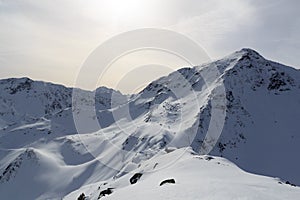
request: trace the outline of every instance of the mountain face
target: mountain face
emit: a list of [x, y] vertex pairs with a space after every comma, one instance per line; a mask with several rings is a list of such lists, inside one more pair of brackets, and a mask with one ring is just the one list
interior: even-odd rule
[[[67, 88], [63, 86], [39, 81], [34, 81], [28, 78], [10, 79], [0, 80], [0, 89], [1, 93], [0, 98], [0, 125], [1, 143], [2, 147], [13, 148], [22, 147], [36, 141], [38, 138], [51, 139], [60, 135], [73, 134], [77, 133], [73, 119], [72, 98], [73, 88]], [[118, 92], [104, 87], [100, 87], [95, 91], [91, 92], [78, 89], [73, 89], [80, 91], [81, 97], [78, 101], [73, 103], [91, 105], [95, 107], [99, 113], [102, 110], [110, 109], [112, 105], [111, 100], [112, 93], [117, 97], [116, 99], [120, 105], [128, 99], [125, 96]], [[91, 102], [88, 100], [93, 97], [95, 100]], [[29, 135], [31, 136], [19, 136], [22, 135]]]
[[[295, 169], [300, 168], [300, 163], [296, 152], [300, 150], [298, 145], [300, 141], [299, 126], [297, 122], [300, 118], [300, 81], [300, 71], [277, 63], [266, 60], [257, 53], [250, 50], [242, 50], [238, 63], [231, 67], [226, 66], [223, 74], [224, 83], [226, 90], [227, 105], [226, 116], [227, 117], [222, 134], [215, 149], [212, 154], [228, 158], [239, 166], [248, 171], [260, 174], [282, 177], [299, 185], [300, 178], [299, 173], [295, 173]], [[223, 68], [221, 59], [217, 65]], [[279, 162], [283, 164], [275, 164]]]
[[[287, 199], [296, 199], [300, 194], [299, 188], [290, 184], [300, 185], [300, 161], [298, 156], [300, 140], [300, 108], [300, 71], [265, 59], [252, 49], [242, 49], [220, 60], [190, 68], [184, 68], [152, 82], [142, 91], [129, 97], [111, 89], [102, 87], [92, 92], [31, 80], [27, 78], [0, 80], [0, 193], [10, 199], [60, 199], [70, 193], [65, 199], [76, 199], [83, 191], [88, 199], [108, 198], [117, 199], [134, 194], [138, 196], [144, 194], [136, 191], [152, 189], [148, 196], [155, 199], [167, 199], [165, 195], [175, 191], [188, 191], [175, 193], [178, 199], [187, 198], [196, 199], [202, 196], [208, 199], [232, 198]], [[216, 185], [216, 189], [228, 191], [228, 186], [236, 188], [237, 193], [233, 192], [213, 194], [212, 185]], [[239, 167], [247, 172], [279, 178], [275, 179], [251, 175], [237, 168]], [[96, 122], [101, 126], [99, 131], [88, 124]], [[168, 184], [163, 187], [156, 185], [165, 180]], [[198, 197], [196, 189], [205, 185]], [[78, 135], [78, 123], [84, 126]], [[94, 114], [88, 114], [90, 109], [96, 110]], [[80, 95], [74, 99], [74, 90]], [[227, 182], [231, 177], [238, 177]], [[202, 155], [208, 153], [213, 156]], [[16, 193], [16, 187], [20, 192]]]

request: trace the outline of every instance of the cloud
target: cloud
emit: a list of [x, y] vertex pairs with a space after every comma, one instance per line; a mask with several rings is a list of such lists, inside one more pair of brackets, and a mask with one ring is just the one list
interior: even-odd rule
[[186, 34], [203, 46], [213, 58], [221, 57], [243, 47], [251, 47], [258, 50], [266, 57], [300, 68], [300, 19], [298, 10], [300, 2], [296, 0], [280, 0], [276, 1], [270, 0], [263, 1], [255, 0], [230, 0], [226, 1], [220, 0], [205, 1], [201, 0], [156, 0], [150, 1], [128, 0], [88, 0], [84, 1], [62, 0], [29, 0], [25, 1], [19, 0], [0, 0], [0, 66], [1, 72], [0, 77], [25, 76], [72, 85], [76, 77], [79, 67], [92, 50], [99, 44], [112, 36], [122, 32], [145, 27], [167, 28]]
[[194, 38], [205, 47], [212, 57], [221, 57], [231, 52], [244, 47], [250, 47], [257, 50], [266, 57], [295, 67], [300, 68], [299, 52], [300, 30], [300, 20], [298, 10], [300, 3], [299, 1], [227, 1], [225, 2], [215, 1], [211, 3], [217, 5], [209, 11], [201, 15], [183, 19], [171, 27], [176, 30], [184, 32]]

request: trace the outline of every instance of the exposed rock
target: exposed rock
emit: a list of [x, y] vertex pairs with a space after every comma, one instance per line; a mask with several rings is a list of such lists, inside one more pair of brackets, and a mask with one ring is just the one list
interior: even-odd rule
[[160, 183], [160, 187], [161, 186], [165, 184], [175, 184], [175, 179], [167, 179], [163, 181]]

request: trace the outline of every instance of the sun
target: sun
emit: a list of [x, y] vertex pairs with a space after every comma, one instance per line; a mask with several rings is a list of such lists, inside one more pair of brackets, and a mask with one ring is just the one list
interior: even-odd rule
[[109, 3], [110, 8], [113, 14], [119, 17], [125, 17], [136, 14], [140, 13], [141, 12], [139, 11], [144, 9], [140, 0], [111, 0]]
[[142, 18], [144, 15], [145, 10], [147, 10], [146, 4], [139, 0], [109, 0], [111, 1], [106, 1], [101, 3], [102, 8], [105, 8], [105, 12], [107, 12], [107, 16], [108, 16], [115, 21], [123, 22], [130, 21], [136, 21]]
[[158, 16], [159, 7], [156, 0], [151, 1], [131, 0], [91, 0], [86, 3], [83, 9], [85, 9], [86, 16], [101, 22], [108, 23], [118, 24], [118, 26], [136, 24], [145, 23], [149, 21], [155, 21]]

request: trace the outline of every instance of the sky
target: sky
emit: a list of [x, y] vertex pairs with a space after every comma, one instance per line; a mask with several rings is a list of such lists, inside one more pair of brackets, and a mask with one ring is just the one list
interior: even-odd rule
[[[296, 0], [205, 0], [84, 0], [0, 0], [0, 78], [15, 77], [22, 77], [26, 76], [36, 80], [50, 81], [68, 86], [74, 86], [82, 65], [94, 49], [110, 38], [124, 32], [142, 28], [159, 28], [171, 30], [187, 36], [199, 44], [212, 59], [220, 58], [244, 47], [253, 48], [267, 58], [300, 69], [300, 1]], [[139, 90], [152, 80], [173, 70], [187, 65], [181, 60], [166, 54], [165, 58], [164, 67], [159, 64], [151, 67], [153, 57], [163, 57], [164, 54], [158, 54], [146, 52], [142, 54], [130, 55], [126, 58], [120, 58], [114, 65], [113, 70], [98, 84], [116, 88], [125, 93], [131, 93]], [[137, 58], [148, 58], [149, 63], [143, 62], [142, 67], [135, 69], [136, 73], [129, 73], [133, 65], [137, 65]], [[82, 85], [83, 89], [95, 89], [93, 88], [86, 88]], [[137, 74], [144, 74], [138, 77]]]

